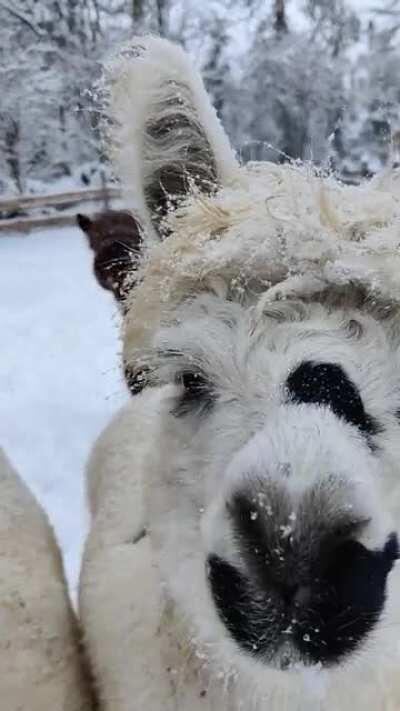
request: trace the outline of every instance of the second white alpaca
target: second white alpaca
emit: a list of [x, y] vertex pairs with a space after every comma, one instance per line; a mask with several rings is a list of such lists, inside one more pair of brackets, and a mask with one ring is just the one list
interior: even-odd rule
[[46, 515], [0, 449], [0, 707], [6, 711], [92, 711], [91, 680], [83, 657], [78, 626], [69, 601], [60, 552]]

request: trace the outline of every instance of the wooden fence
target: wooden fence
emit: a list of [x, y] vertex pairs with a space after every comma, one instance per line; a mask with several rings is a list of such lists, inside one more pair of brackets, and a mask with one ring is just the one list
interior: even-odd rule
[[[0, 199], [0, 233], [8, 232], [27, 233], [35, 229], [74, 224], [76, 211], [71, 212], [71, 208], [86, 202], [103, 202], [103, 208], [108, 208], [110, 201], [121, 199], [121, 191], [116, 186], [97, 189], [88, 189], [72, 192], [68, 192], [49, 195], [28, 196], [6, 199]], [[49, 214], [45, 213], [46, 208], [57, 209]]]

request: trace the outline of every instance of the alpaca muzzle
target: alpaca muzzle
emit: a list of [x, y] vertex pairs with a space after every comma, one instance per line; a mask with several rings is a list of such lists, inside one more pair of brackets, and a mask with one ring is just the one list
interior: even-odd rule
[[347, 512], [333, 514], [321, 507], [322, 499], [310, 491], [295, 509], [283, 487], [271, 485], [237, 492], [226, 505], [236, 549], [235, 563], [215, 554], [209, 555], [207, 568], [209, 584], [218, 613], [230, 635], [243, 650], [272, 666], [285, 669], [295, 664], [332, 666], [341, 663], [359, 648], [375, 626], [383, 611], [387, 576], [399, 555], [398, 539], [396, 533], [390, 533], [382, 550], [369, 550], [359, 539], [370, 523]]

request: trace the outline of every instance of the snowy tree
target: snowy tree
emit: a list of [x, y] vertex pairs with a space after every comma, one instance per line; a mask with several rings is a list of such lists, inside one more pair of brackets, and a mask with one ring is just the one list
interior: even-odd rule
[[96, 0], [65, 0], [61, 3], [55, 0], [18, 0], [12, 3], [7, 0], [0, 3], [0, 23], [3, 41], [0, 52], [2, 70], [0, 74], [1, 91], [3, 99], [0, 114], [0, 144], [3, 156], [1, 171], [11, 178], [19, 190], [23, 189], [26, 179], [32, 176], [51, 179], [70, 172], [73, 165], [93, 158], [95, 154], [92, 136], [85, 125], [86, 119], [80, 109], [82, 88], [90, 86], [96, 69], [94, 60], [98, 53], [101, 34], [99, 9]]
[[171, 0], [132, 0], [131, 14], [132, 13], [133, 28], [136, 33], [145, 32], [154, 32], [160, 34], [161, 36], [168, 37], [170, 33], [170, 22]]
[[190, 53], [203, 74], [217, 111], [244, 159], [267, 159], [310, 158], [323, 165], [330, 164], [349, 181], [375, 171], [387, 161], [391, 133], [399, 131], [399, 92], [397, 74], [399, 59], [400, 0], [383, 0], [367, 13], [355, 11], [348, 0], [224, 0], [114, 0], [0, 0], [0, 85], [2, 100], [0, 111], [0, 178], [4, 189], [24, 190], [36, 179], [51, 181], [76, 171], [80, 165], [102, 161], [97, 131], [98, 113], [90, 89], [99, 74], [99, 63], [110, 50], [133, 33], [155, 32], [181, 43]]
[[359, 39], [360, 29], [360, 21], [356, 14], [345, 0], [306, 0], [304, 6], [304, 11], [307, 17], [309, 17], [312, 23], [311, 34], [311, 42], [318, 38], [321, 46], [325, 46], [333, 57], [337, 57], [342, 54], [348, 47]]
[[371, 175], [384, 166], [388, 160], [391, 147], [391, 136], [399, 131], [400, 125], [400, 89], [398, 81], [398, 68], [400, 60], [399, 32], [400, 28], [400, 11], [394, 7], [399, 3], [389, 2], [377, 12], [378, 18], [388, 12], [391, 18], [399, 18], [392, 24], [380, 26], [373, 19], [368, 24], [368, 42], [355, 61], [349, 76], [349, 85], [347, 102], [336, 143], [338, 168], [345, 178], [356, 181], [360, 175]]
[[227, 90], [226, 91], [225, 81], [229, 75], [230, 70], [225, 53], [227, 42], [226, 23], [220, 16], [216, 15], [212, 19], [209, 26], [209, 47], [207, 60], [203, 66], [203, 76], [214, 105], [217, 112], [221, 118], [223, 117]]
[[242, 86], [242, 94], [247, 107], [244, 140], [254, 139], [261, 145], [271, 145], [275, 150], [264, 153], [264, 157], [276, 160], [291, 158], [311, 158], [320, 163], [326, 158], [326, 140], [337, 120], [343, 98], [342, 63], [340, 59], [327, 52], [320, 35], [313, 31], [294, 32], [284, 21], [277, 22], [277, 15], [270, 14], [259, 21], [253, 45], [249, 53]]

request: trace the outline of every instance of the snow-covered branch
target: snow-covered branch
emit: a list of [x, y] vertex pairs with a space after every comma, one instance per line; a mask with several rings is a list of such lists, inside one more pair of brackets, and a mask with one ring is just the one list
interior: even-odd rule
[[30, 17], [26, 14], [13, 8], [7, 3], [0, 1], [0, 8], [7, 12], [20, 22], [31, 30], [37, 37], [41, 38], [46, 35], [35, 25], [33, 23]]

